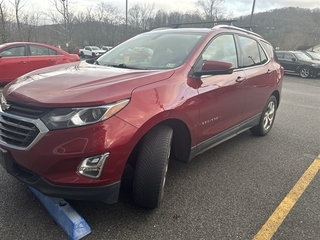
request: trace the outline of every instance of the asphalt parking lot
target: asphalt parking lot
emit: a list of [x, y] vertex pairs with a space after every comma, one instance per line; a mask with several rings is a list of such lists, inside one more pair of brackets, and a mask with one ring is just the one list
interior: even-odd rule
[[[281, 101], [273, 128], [267, 136], [262, 138], [253, 136], [248, 131], [198, 156], [188, 164], [174, 161], [170, 161], [163, 205], [152, 211], [143, 209], [133, 204], [131, 193], [132, 172], [129, 168], [121, 192], [119, 203], [112, 205], [107, 205], [97, 202], [68, 201], [85, 219], [93, 231], [83, 239], [89, 240], [104, 239], [234, 239], [288, 239], [292, 240], [311, 239], [320, 239], [320, 207], [319, 203], [320, 187], [320, 79], [304, 79], [294, 76], [285, 76]], [[0, 233], [1, 239], [44, 239], [48, 240], [67, 239], [66, 235], [54, 221], [26, 186], [7, 174], [4, 170], [0, 167]]]

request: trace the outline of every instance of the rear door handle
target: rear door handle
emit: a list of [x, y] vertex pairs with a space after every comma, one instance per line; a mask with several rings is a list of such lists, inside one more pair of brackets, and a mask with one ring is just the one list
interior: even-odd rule
[[24, 61], [20, 61], [19, 64], [26, 64], [28, 62]]
[[246, 78], [244, 77], [239, 76], [238, 78], [237, 76], [236, 82], [240, 83], [244, 81]]

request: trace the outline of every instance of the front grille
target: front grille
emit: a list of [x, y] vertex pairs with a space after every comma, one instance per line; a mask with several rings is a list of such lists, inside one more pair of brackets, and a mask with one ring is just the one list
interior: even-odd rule
[[40, 132], [38, 128], [33, 123], [14, 118], [7, 116], [4, 115], [0, 115], [0, 139], [7, 144], [20, 148], [26, 148], [33, 142]]
[[46, 113], [51, 110], [47, 108], [36, 107], [32, 106], [28, 106], [14, 103], [8, 102], [10, 106], [9, 109], [5, 110], [5, 112], [11, 114], [20, 116], [28, 118], [36, 119], [40, 118]]

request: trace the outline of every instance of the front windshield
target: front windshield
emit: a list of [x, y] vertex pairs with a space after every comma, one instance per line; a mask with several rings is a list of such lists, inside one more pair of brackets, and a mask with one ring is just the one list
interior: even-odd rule
[[96, 60], [97, 64], [107, 66], [112, 66], [125, 67], [139, 69], [165, 69], [178, 67], [185, 61], [190, 53], [203, 37], [203, 33], [173, 32], [168, 32], [159, 30], [161, 31], [153, 31], [139, 35], [119, 45]]
[[309, 58], [306, 54], [302, 53], [297, 53], [295, 54], [298, 59], [304, 61], [310, 61], [310, 56]]
[[312, 57], [316, 59], [320, 59], [320, 54], [315, 52], [308, 52]]

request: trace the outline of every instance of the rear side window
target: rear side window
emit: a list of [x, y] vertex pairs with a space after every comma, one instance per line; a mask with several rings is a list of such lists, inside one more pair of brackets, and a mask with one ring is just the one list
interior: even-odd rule
[[282, 59], [286, 58], [285, 57], [285, 54], [281, 52], [277, 52], [276, 54], [277, 58]]
[[265, 53], [257, 41], [253, 39], [247, 37], [241, 36], [239, 36], [239, 41], [242, 54], [241, 53], [242, 67], [247, 67], [259, 65], [266, 63], [268, 58], [267, 57]]
[[30, 48], [31, 56], [38, 56], [49, 55], [49, 49], [45, 47], [41, 46], [30, 45]]

